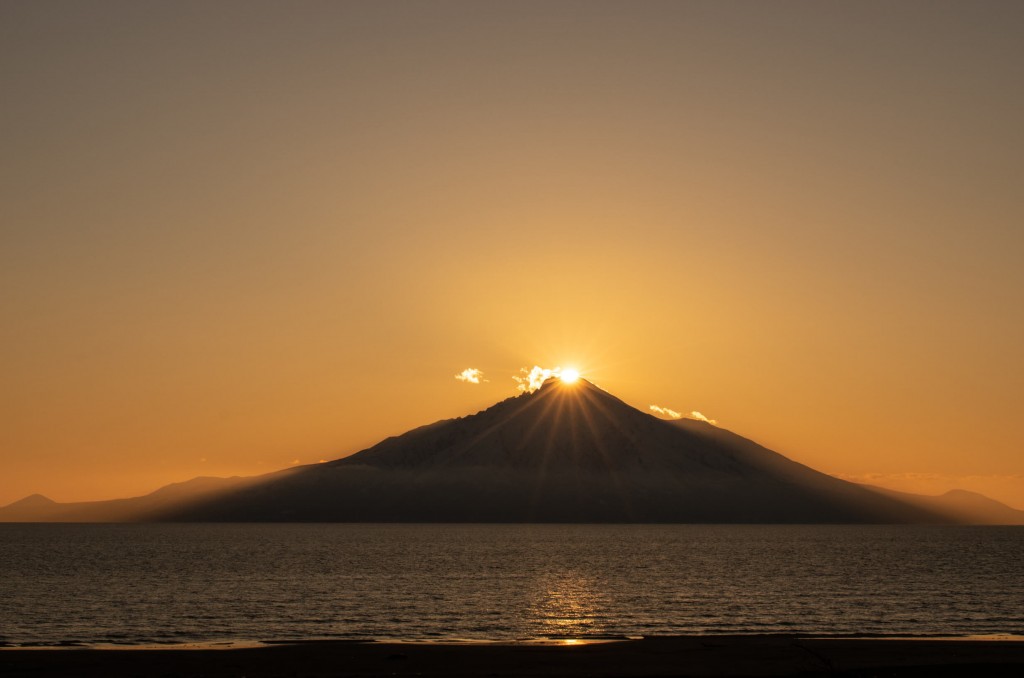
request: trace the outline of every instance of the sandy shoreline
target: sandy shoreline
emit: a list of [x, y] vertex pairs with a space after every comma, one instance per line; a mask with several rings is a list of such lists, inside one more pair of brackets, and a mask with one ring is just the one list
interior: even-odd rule
[[0, 671], [6, 678], [49, 676], [375, 676], [734, 676], [831, 675], [875, 676], [994, 675], [1024, 675], [1024, 640], [1012, 637], [1006, 639], [866, 638], [811, 638], [788, 636], [691, 636], [578, 644], [404, 643], [375, 643], [323, 641], [274, 644], [261, 647], [180, 647], [172, 649], [7, 648], [0, 652]]

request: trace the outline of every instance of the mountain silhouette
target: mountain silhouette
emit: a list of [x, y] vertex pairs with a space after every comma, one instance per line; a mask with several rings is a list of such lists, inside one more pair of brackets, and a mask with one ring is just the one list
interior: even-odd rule
[[[998, 506], [999, 522], [1024, 522], [1024, 513], [989, 500], [968, 502], [975, 512], [962, 515], [949, 501], [885, 491], [840, 480], [793, 461], [729, 431], [695, 420], [664, 421], [634, 408], [584, 379], [568, 384], [553, 377], [535, 391], [510, 398], [476, 414], [420, 427], [339, 460], [243, 479], [204, 479], [165, 488], [145, 497], [124, 500], [117, 510], [128, 520], [219, 521], [468, 522], [871, 523], [985, 522], [979, 508]], [[78, 515], [87, 517], [113, 502], [86, 504]], [[76, 519], [73, 508], [63, 512], [64, 519]]]

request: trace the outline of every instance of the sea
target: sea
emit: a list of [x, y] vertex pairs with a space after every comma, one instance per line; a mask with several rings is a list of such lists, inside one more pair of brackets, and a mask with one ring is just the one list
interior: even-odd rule
[[785, 634], [881, 636], [1024, 635], [1024, 527], [884, 526], [272, 524], [4, 524], [0, 526], [0, 645], [135, 645], [336, 639], [406, 641], [567, 641], [686, 634]]

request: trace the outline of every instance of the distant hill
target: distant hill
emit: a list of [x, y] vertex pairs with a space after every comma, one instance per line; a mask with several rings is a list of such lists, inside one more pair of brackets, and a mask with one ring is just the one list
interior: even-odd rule
[[967, 524], [1024, 525], [1024, 512], [1016, 509], [978, 493], [960, 489], [952, 490], [937, 496], [919, 495], [863, 485], [872, 491], [944, 516], [951, 522]]
[[924, 523], [993, 522], [1024, 524], [1024, 513], [970, 492], [931, 498], [902, 494], [850, 483], [816, 471], [728, 431], [694, 420], [665, 421], [638, 410], [583, 379], [569, 385], [553, 378], [535, 392], [509, 398], [477, 414], [423, 426], [340, 460], [244, 479], [199, 479], [165, 488], [145, 497], [87, 504], [59, 504], [32, 497], [0, 510], [1, 520], [330, 521], [355, 522], [668, 522], [691, 523]]
[[159, 520], [177, 507], [201, 500], [253, 482], [258, 482], [258, 478], [228, 478], [200, 477], [185, 482], [168, 485], [142, 497], [86, 502], [58, 503], [38, 494], [23, 499], [0, 509], [0, 522], [133, 522]]

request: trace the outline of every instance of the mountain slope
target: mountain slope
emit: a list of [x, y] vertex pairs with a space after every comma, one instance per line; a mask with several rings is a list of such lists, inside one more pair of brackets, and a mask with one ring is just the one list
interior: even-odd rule
[[552, 379], [536, 392], [507, 399], [478, 414], [418, 428], [344, 459], [301, 469], [295, 473], [165, 514], [173, 520], [548, 522], [943, 522], [946, 517], [817, 472], [736, 436], [734, 441], [693, 431], [640, 412], [585, 380], [568, 385]]

